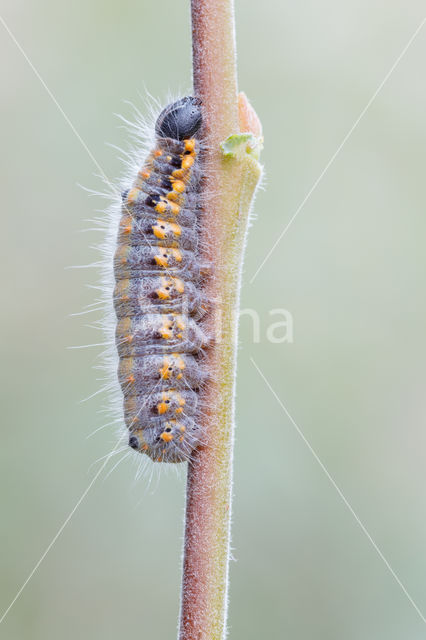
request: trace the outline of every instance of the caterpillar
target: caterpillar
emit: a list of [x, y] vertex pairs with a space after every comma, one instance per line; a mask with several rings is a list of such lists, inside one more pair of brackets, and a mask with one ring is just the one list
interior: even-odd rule
[[206, 268], [200, 265], [198, 242], [201, 212], [200, 197], [202, 147], [199, 134], [202, 121], [201, 103], [199, 99], [187, 96], [169, 105], [162, 110], [155, 123], [155, 144], [135, 176], [130, 189], [123, 191], [114, 262], [114, 286], [113, 301], [116, 318], [115, 341], [118, 357], [118, 378], [122, 391], [125, 423], [130, 447], [158, 462], [186, 462], [202, 441], [200, 392], [207, 378], [202, 355], [211, 342], [201, 322], [206, 310], [203, 283]]

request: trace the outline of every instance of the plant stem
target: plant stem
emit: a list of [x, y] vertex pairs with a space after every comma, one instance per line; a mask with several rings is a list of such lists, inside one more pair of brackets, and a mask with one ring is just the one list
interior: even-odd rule
[[197, 450], [188, 466], [187, 494], [181, 612], [179, 640], [222, 640], [226, 634], [226, 624], [230, 535], [235, 378], [240, 280], [248, 217], [254, 191], [260, 176], [260, 167], [248, 148], [246, 138], [242, 142], [236, 134], [236, 149], [226, 155], [221, 147], [222, 141], [239, 132], [233, 0], [191, 0], [192, 16], [194, 93], [203, 100], [203, 130], [207, 148], [202, 196], [204, 205], [200, 261], [209, 263], [213, 268], [204, 290], [208, 300], [213, 301], [214, 311], [209, 314], [204, 324], [209, 334], [215, 336], [214, 346], [206, 351], [206, 368], [211, 376], [202, 397], [205, 444]]

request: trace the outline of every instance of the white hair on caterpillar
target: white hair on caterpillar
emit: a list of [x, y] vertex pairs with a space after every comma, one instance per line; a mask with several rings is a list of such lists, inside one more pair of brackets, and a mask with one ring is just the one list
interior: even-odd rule
[[[197, 248], [201, 211], [199, 186], [203, 171], [201, 157], [206, 146], [194, 120], [201, 108], [198, 100], [189, 97], [178, 100], [169, 99], [166, 109], [150, 97], [145, 102], [146, 117], [132, 104], [133, 118], [118, 116], [129, 135], [129, 149], [118, 149], [125, 169], [117, 189], [105, 176], [101, 176], [107, 189], [106, 193], [91, 191], [92, 195], [107, 197], [110, 203], [106, 210], [92, 220], [92, 228], [102, 231], [103, 239], [96, 247], [102, 258], [89, 266], [100, 269], [100, 283], [92, 288], [99, 292], [98, 299], [82, 313], [102, 312], [102, 317], [93, 324], [104, 333], [104, 349], [100, 355], [103, 386], [98, 393], [106, 393], [107, 403], [105, 411], [112, 419], [108, 422], [119, 426], [120, 439], [128, 436], [130, 446], [145, 455], [134, 456], [138, 462], [137, 477], [151, 467], [151, 479], [156, 467], [177, 469], [180, 465], [151, 465], [150, 458], [158, 462], [179, 462], [189, 460], [193, 450], [204, 442], [201, 425], [204, 412], [202, 393], [208, 379], [203, 354], [211, 345], [212, 339], [203, 333], [202, 320], [212, 302], [204, 300], [202, 294], [203, 280], [208, 277], [208, 265], [201, 265]], [[124, 272], [114, 261], [119, 241], [122, 249], [124, 245], [133, 263]], [[123, 244], [123, 217], [130, 224], [129, 241]], [[177, 134], [177, 139], [161, 137], [162, 130]], [[187, 308], [184, 294], [185, 287], [191, 294]], [[156, 268], [148, 266], [153, 256], [158, 258]], [[122, 332], [131, 330], [132, 342]], [[170, 370], [174, 377], [172, 387], [168, 381]], [[156, 156], [162, 145], [164, 153]], [[166, 223], [158, 228], [157, 221]], [[165, 327], [165, 315], [170, 323]], [[192, 137], [182, 138], [188, 132]], [[178, 224], [182, 219], [187, 226]]]

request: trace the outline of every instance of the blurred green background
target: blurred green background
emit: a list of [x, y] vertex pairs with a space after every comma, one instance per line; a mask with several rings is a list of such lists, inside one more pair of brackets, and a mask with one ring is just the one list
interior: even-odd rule
[[[426, 27], [420, 32], [251, 286], [249, 280], [425, 16], [424, 2], [364, 0], [305, 2], [236, 0], [240, 84], [264, 121], [266, 190], [259, 193], [247, 251], [241, 306], [259, 311], [262, 342], [253, 344], [250, 318], [242, 318], [239, 360], [233, 542], [235, 561], [231, 566], [230, 635], [231, 640], [279, 639], [306, 640], [415, 640], [426, 637], [426, 626], [251, 363], [253, 357], [420, 609], [426, 614], [425, 411], [425, 258]], [[101, 203], [76, 185], [99, 188], [95, 165], [4, 28], [0, 26], [2, 167], [2, 424], [1, 469], [2, 519], [0, 547], [1, 611], [5, 610], [97, 471], [91, 464], [114, 447], [115, 433], [107, 428], [86, 439], [103, 421], [101, 396], [79, 403], [99, 387], [92, 366], [100, 350], [68, 351], [67, 346], [99, 342], [99, 335], [87, 326], [90, 317], [69, 317], [94, 300], [95, 274], [64, 269], [96, 259], [90, 247], [99, 237], [80, 231]], [[146, 490], [147, 479], [134, 482], [135, 466], [127, 462], [94, 485], [0, 627], [0, 636], [12, 640], [149, 638], [163, 640], [173, 639], [178, 615], [184, 474], [165, 473]], [[190, 39], [188, 2], [70, 2], [3, 0], [0, 13], [107, 175], [112, 178], [122, 171], [116, 153], [104, 143], [127, 145], [114, 113], [131, 114], [125, 99], [141, 106], [145, 88], [161, 98], [190, 88]], [[294, 320], [294, 342], [275, 345], [266, 340], [270, 308], [287, 308]]]

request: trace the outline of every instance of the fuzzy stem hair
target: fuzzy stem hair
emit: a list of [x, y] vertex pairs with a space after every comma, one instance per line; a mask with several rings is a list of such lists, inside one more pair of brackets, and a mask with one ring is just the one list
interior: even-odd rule
[[215, 337], [213, 346], [207, 350], [207, 369], [212, 373], [203, 395], [205, 443], [194, 452], [188, 468], [183, 570], [179, 640], [223, 640], [226, 635], [232, 484], [232, 469], [234, 426], [234, 408], [239, 296], [244, 248], [251, 202], [262, 171], [257, 159], [260, 145], [261, 127], [256, 115], [243, 94], [237, 95], [236, 53], [233, 0], [191, 0], [194, 92], [203, 102], [203, 134], [206, 142], [205, 177], [202, 190], [202, 201], [204, 205], [200, 260], [212, 265], [212, 272], [205, 285], [205, 292], [213, 307], [206, 320], [208, 332]]

